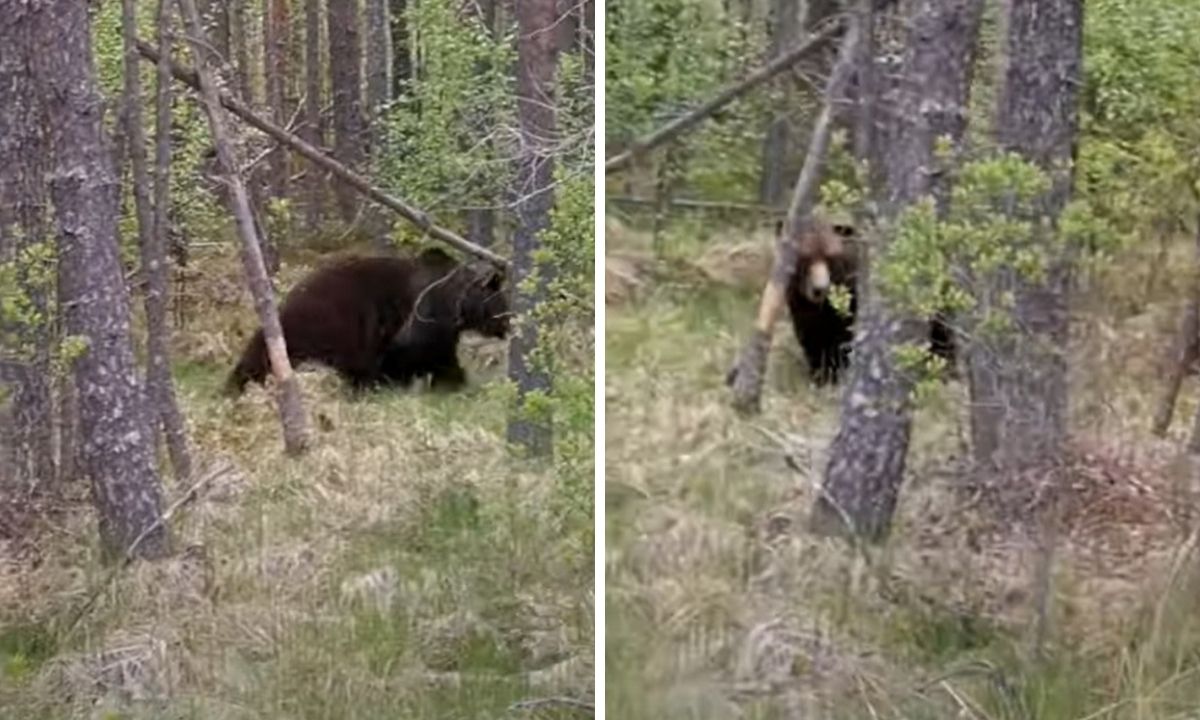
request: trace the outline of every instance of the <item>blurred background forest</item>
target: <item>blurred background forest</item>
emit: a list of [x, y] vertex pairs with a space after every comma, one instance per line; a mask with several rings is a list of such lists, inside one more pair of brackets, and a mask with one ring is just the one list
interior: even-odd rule
[[[1200, 170], [1198, 44], [1190, 37], [1200, 6], [1187, 0], [826, 2], [822, 0], [633, 0], [610, 7], [606, 27], [606, 567], [608, 712], [620, 717], [1147, 718], [1190, 717], [1200, 705], [1196, 532], [1196, 363]], [[775, 223], [804, 222], [809, 214], [856, 226], [872, 261], [860, 291], [858, 323], [869, 323], [840, 387], [816, 387], [787, 321], [775, 329], [761, 398], [738, 409], [726, 375], [763, 334], [754, 321], [777, 251]], [[1022, 376], [1057, 377], [1050, 392], [1026, 391], [1021, 409], [1045, 413], [1032, 428], [1006, 428], [997, 441], [1009, 454], [984, 457], [981, 439], [1005, 422], [978, 412], [979, 347], [1013, 350], [1013, 340], [1031, 353], [1001, 370], [1001, 382], [1021, 387]], [[954, 307], [960, 344], [958, 374], [949, 378], [930, 360], [896, 351], [912, 344], [911, 318]], [[810, 531], [828, 507], [847, 509], [853, 543]], [[1022, 316], [1030, 288], [1048, 289], [1070, 312]], [[872, 59], [871, 72], [839, 76], [838, 65], [855, 51]], [[878, 102], [868, 143], [861, 147], [865, 97]], [[827, 145], [815, 141], [832, 97], [834, 109]], [[802, 189], [801, 169], [817, 169], [815, 188]], [[873, 23], [854, 47], [845, 37]], [[1064, 266], [1071, 283], [1052, 285]], [[925, 163], [904, 167], [904, 153]]]
[[[199, 718], [568, 717], [589, 711], [593, 676], [594, 6], [591, 2], [426, 2], [419, 0], [108, 0], [0, 3], [0, 541], [0, 718]], [[460, 392], [389, 388], [354, 396], [332, 371], [306, 366], [291, 380], [230, 399], [220, 389], [247, 340], [297, 281], [335, 256], [415, 252], [431, 246], [506, 266], [516, 331], [505, 342], [466, 335], [459, 351], [470, 381]], [[249, 201], [237, 224], [239, 185]]]

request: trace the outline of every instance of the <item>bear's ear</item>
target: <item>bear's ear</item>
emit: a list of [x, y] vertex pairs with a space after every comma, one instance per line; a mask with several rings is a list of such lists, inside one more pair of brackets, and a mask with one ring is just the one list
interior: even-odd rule
[[439, 248], [427, 248], [418, 255], [418, 259], [423, 263], [436, 266], [441, 266], [454, 263], [456, 261], [447, 253]]
[[497, 270], [492, 270], [487, 277], [485, 284], [486, 289], [493, 292], [499, 292], [503, 287], [505, 276], [503, 271]]
[[775, 233], [776, 237], [782, 236], [784, 227], [785, 220], [781, 219], [776, 222], [775, 229]]

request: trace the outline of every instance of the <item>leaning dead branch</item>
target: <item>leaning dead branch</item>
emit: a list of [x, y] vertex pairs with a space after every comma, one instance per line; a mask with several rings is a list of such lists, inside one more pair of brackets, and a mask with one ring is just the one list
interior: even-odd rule
[[798, 260], [797, 239], [811, 221], [811, 216], [817, 201], [819, 180], [827, 156], [838, 102], [842, 100], [858, 54], [857, 48], [861, 35], [860, 17], [856, 16], [842, 42], [833, 71], [825, 90], [824, 104], [813, 129], [806, 158], [792, 195], [784, 225], [777, 239], [775, 256], [770, 277], [762, 293], [753, 333], [739, 354], [725, 381], [733, 390], [733, 406], [744, 413], [758, 411], [775, 324], [785, 304], [785, 294]]
[[786, 70], [801, 60], [822, 48], [826, 40], [835, 35], [841, 26], [839, 22], [832, 22], [771, 62], [753, 71], [743, 79], [728, 86], [693, 110], [634, 141], [628, 149], [605, 161], [605, 174], [625, 169], [637, 158], [688, 130], [723, 107]]
[[[502, 269], [508, 269], [508, 260], [489, 250], [470, 242], [452, 231], [438, 225], [422, 210], [371, 185], [369, 181], [347, 168], [320, 149], [253, 111], [242, 101], [223, 91], [219, 93], [220, 104], [249, 125], [269, 136], [374, 201], [398, 214], [432, 237], [457, 249], [485, 260]], [[176, 79], [194, 89], [199, 89], [199, 82], [195, 71], [173, 62], [170, 65], [172, 74]], [[157, 63], [159, 58], [158, 50], [140, 39], [137, 45], [139, 53], [148, 61]]]

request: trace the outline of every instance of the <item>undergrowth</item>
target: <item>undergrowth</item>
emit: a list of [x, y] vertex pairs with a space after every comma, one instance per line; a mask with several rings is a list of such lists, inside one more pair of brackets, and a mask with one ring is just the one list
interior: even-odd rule
[[[211, 257], [197, 263], [205, 271], [189, 288], [198, 300], [177, 338], [175, 378], [197, 460], [196, 499], [182, 508], [172, 524], [178, 553], [166, 562], [135, 565], [111, 578], [100, 564], [85, 488], [69, 487], [57, 525], [37, 532], [34, 562], [4, 564], [0, 587], [0, 717], [18, 719], [81, 717], [130, 720], [137, 718], [430, 718], [577, 717], [579, 711], [563, 705], [521, 704], [550, 697], [591, 698], [593, 532], [591, 512], [578, 512], [580, 492], [590, 493], [590, 468], [569, 468], [589, 481], [566, 476], [561, 465], [519, 459], [504, 442], [508, 395], [503, 390], [503, 346], [468, 342], [462, 353], [472, 380], [465, 392], [382, 391], [354, 399], [332, 373], [317, 369], [300, 373], [316, 443], [298, 461], [283, 457], [276, 409], [269, 394], [255, 387], [233, 402], [218, 392], [253, 318], [249, 305], [226, 287], [237, 272], [232, 258]], [[182, 498], [190, 488], [168, 481], [168, 502]], [[286, 269], [284, 285], [304, 268]], [[98, 600], [79, 616], [92, 592]]]
[[[746, 228], [677, 221], [657, 240], [610, 217], [606, 252], [646, 274], [625, 284], [637, 292], [609, 299], [606, 315], [606, 662], [608, 714], [620, 718], [978, 718], [1014, 720], [1157, 719], [1194, 717], [1200, 706], [1200, 622], [1195, 599], [1196, 535], [1171, 489], [1195, 470], [1179, 459], [1183, 427], [1163, 442], [1147, 433], [1158, 352], [1169, 345], [1172, 279], [1164, 275], [1161, 293], [1140, 297], [1134, 316], [1108, 303], [1111, 270], [1086, 278], [1073, 344], [1074, 434], [1079, 445], [1079, 484], [1112, 493], [1114, 512], [1145, 506], [1154, 520], [1104, 515], [1108, 494], [1084, 504], [1090, 520], [1054, 541], [1047, 583], [1038, 577], [1047, 556], [1039, 536], [999, 521], [965, 495], [966, 389], [956, 380], [937, 387], [917, 408], [906, 481], [892, 537], [864, 559], [837, 542], [808, 536], [803, 526], [838, 417], [838, 390], [813, 388], [786, 320], [778, 325], [761, 415], [743, 419], [731, 409], [723, 379], [754, 316], [756, 292], [721, 282], [705, 266], [714, 257], [746, 261], [746, 245], [770, 256], [770, 234]], [[1130, 252], [1113, 262], [1140, 268], [1143, 257]]]

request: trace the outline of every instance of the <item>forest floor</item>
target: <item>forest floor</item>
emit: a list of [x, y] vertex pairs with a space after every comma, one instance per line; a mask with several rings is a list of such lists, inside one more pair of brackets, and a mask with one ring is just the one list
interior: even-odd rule
[[[462, 351], [473, 383], [464, 393], [386, 391], [354, 400], [330, 371], [300, 373], [315, 438], [314, 448], [300, 460], [284, 458], [276, 410], [269, 394], [254, 387], [236, 402], [218, 396], [221, 385], [255, 322], [233, 258], [205, 257], [194, 265], [205, 269], [184, 288], [191, 298], [186, 329], [177, 333], [175, 374], [197, 464], [197, 499], [182, 508], [172, 526], [181, 552], [166, 562], [137, 564], [113, 576], [98, 563], [94, 521], [83, 487], [19, 543], [0, 543], [0, 718], [206, 719], [275, 718], [337, 719], [578, 717], [579, 709], [544, 698], [590, 699], [593, 691], [593, 527], [590, 468], [586, 487], [573, 495], [553, 465], [517, 460], [503, 442], [507, 398], [491, 380], [504, 377], [503, 344], [477, 342]], [[190, 489], [168, 480], [168, 503], [182, 498]], [[289, 266], [280, 277], [285, 287], [302, 275], [304, 267]], [[93, 594], [97, 600], [81, 617], [79, 610]]]
[[[958, 381], [942, 384], [919, 404], [904, 489], [890, 542], [859, 555], [840, 542], [807, 535], [804, 523], [838, 417], [838, 391], [811, 387], [789, 324], [780, 323], [761, 415], [741, 418], [731, 408], [723, 379], [753, 316], [770, 255], [769, 235], [676, 217], [655, 245], [647, 234], [610, 216], [606, 233], [606, 662], [608, 715], [620, 718], [981, 718], [985, 719], [1191, 718], [1200, 704], [1200, 572], [1192, 465], [1180, 454], [1198, 393], [1194, 380], [1187, 383], [1172, 437], [1154, 440], [1146, 429], [1161, 377], [1155, 366], [1168, 342], [1177, 307], [1161, 298], [1183, 298], [1183, 275], [1143, 283], [1132, 271], [1091, 275], [1073, 341], [1074, 445], [1061, 470], [1067, 481], [1051, 493], [1050, 472], [1022, 478], [1007, 489], [970, 489], [966, 457], [966, 391]], [[1120, 297], [1124, 287], [1153, 288], [1156, 302]], [[1062, 522], [1044, 525], [1032, 520], [1053, 502]]]

